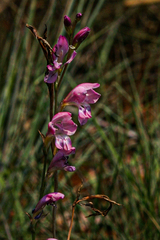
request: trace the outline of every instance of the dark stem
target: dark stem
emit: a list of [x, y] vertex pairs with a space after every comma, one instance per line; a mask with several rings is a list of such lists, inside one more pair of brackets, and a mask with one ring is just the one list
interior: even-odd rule
[[36, 236], [35, 232], [36, 233], [35, 227], [35, 223], [34, 225], [32, 221], [31, 225], [32, 239], [33, 240], [35, 240], [35, 234]]
[[[52, 225], [52, 229], [53, 237], [56, 238], [56, 214], [57, 204], [55, 201], [55, 205], [53, 207], [52, 220], [53, 218]], [[54, 101], [55, 99], [54, 115], [57, 113], [57, 108], [58, 104], [57, 101], [58, 95], [58, 91], [56, 83], [54, 85], [55, 97]], [[58, 171], [56, 170], [54, 174], [54, 192], [58, 192]], [[53, 153], [53, 155], [55, 155], [57, 150], [55, 146]]]
[[50, 102], [50, 122], [52, 120], [53, 114], [53, 84], [47, 84], [49, 90]]
[[39, 199], [41, 199], [43, 196], [45, 188], [45, 175], [46, 169], [47, 157], [47, 153], [45, 149], [43, 150], [44, 158], [44, 162], [43, 169], [42, 178], [40, 191], [40, 195]]

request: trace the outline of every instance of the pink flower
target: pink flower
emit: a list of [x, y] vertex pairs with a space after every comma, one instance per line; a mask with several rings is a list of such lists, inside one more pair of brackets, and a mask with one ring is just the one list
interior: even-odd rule
[[57, 240], [59, 239], [51, 238], [49, 238], [47, 239], [45, 240]]
[[66, 153], [62, 151], [58, 151], [52, 160], [47, 171], [47, 176], [50, 177], [51, 177], [55, 170], [63, 170], [71, 172], [75, 171], [77, 169], [73, 166], [69, 166], [67, 159], [68, 159], [68, 155], [76, 153], [75, 152], [75, 148], [73, 148], [70, 152]]
[[88, 27], [86, 27], [82, 29], [74, 36], [72, 45], [77, 49], [80, 44], [86, 39], [90, 31], [90, 28]]
[[68, 53], [69, 49], [69, 45], [67, 40], [66, 37], [65, 37], [61, 35], [58, 40], [57, 44], [53, 47], [53, 56], [52, 54], [53, 60], [53, 65], [47, 65], [48, 71], [48, 72], [45, 77], [44, 80], [46, 83], [54, 83], [57, 79], [57, 78], [61, 71], [63, 66], [69, 63], [73, 60], [77, 53], [74, 50], [71, 56], [66, 63], [63, 64], [63, 60], [66, 54]]
[[50, 193], [41, 198], [37, 205], [36, 205], [35, 209], [32, 210], [33, 216], [36, 219], [40, 218], [40, 216], [41, 216], [43, 212], [43, 208], [47, 205], [53, 205], [55, 201], [59, 201], [57, 200], [62, 199], [64, 198], [64, 194], [57, 192], [52, 192], [54, 193]]
[[83, 83], [79, 85], [72, 90], [63, 101], [63, 106], [68, 105], [75, 105], [79, 108], [78, 119], [81, 125], [84, 125], [87, 121], [88, 119], [92, 117], [91, 114], [91, 108], [89, 104], [93, 104], [97, 102], [101, 95], [93, 90], [95, 88], [97, 88], [101, 85], [97, 83]]
[[62, 150], [67, 153], [68, 152], [73, 151], [74, 149], [72, 146], [70, 137], [69, 136], [73, 135], [76, 131], [77, 130], [77, 126], [71, 119], [72, 114], [68, 112], [60, 112], [53, 116], [53, 117], [51, 122], [49, 122], [48, 127], [48, 131], [46, 135], [46, 138], [52, 139], [51, 135], [52, 136], [55, 136], [55, 144], [58, 149]]

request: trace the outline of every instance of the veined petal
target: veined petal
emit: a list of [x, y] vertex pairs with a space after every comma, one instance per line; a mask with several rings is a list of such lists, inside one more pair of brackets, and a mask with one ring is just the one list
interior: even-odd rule
[[70, 137], [69, 137], [66, 135], [56, 135], [55, 138], [56, 136], [55, 144], [58, 149], [66, 151], [70, 151], [71, 148], [72, 150], [72, 145]]
[[62, 120], [62, 122], [60, 123], [55, 123], [55, 124], [59, 129], [58, 133], [59, 132], [60, 132], [70, 136], [71, 135], [72, 135], [76, 132], [77, 128], [77, 124], [76, 124], [71, 120], [69, 120], [65, 121], [67, 120]]
[[78, 119], [81, 125], [84, 125], [87, 121], [89, 119], [92, 117], [91, 114], [91, 108], [89, 104], [85, 104], [84, 107], [82, 106], [79, 107]]
[[66, 54], [67, 53], [69, 49], [69, 45], [67, 40], [66, 37], [65, 37], [61, 35], [58, 40], [57, 45], [57, 47], [56, 54], [58, 58], [58, 62], [63, 62], [63, 59]]

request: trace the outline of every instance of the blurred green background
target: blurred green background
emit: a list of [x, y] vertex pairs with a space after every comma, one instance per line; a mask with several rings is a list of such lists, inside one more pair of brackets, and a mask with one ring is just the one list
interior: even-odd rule
[[[76, 166], [77, 172], [73, 173], [59, 172], [59, 191], [65, 194], [65, 199], [58, 202], [57, 229], [57, 239], [66, 240], [71, 216], [71, 207], [76, 196], [76, 192], [81, 183], [80, 178], [84, 178], [83, 196], [90, 194], [104, 194], [123, 205], [120, 207], [114, 206], [107, 217], [84, 218], [92, 212], [86, 208], [78, 206], [76, 209], [71, 239], [114, 240], [122, 239], [127, 240], [160, 239], [160, 157], [160, 80], [160, 3], [152, 1], [147, 5], [145, 0], [142, 5], [134, 5], [137, 1], [130, 1], [130, 6], [127, 1], [85, 0], [78, 1], [70, 0], [65, 1], [59, 0], [19, 0], [7, 1], [1, 0], [0, 5], [0, 28], [1, 32], [0, 43], [0, 140], [1, 146], [0, 161], [0, 240], [24, 240], [31, 239], [29, 225], [29, 219], [25, 212], [31, 213], [38, 200], [43, 163], [42, 142], [37, 129], [46, 135], [49, 118], [49, 102], [47, 85], [43, 82], [46, 62], [38, 42], [25, 26], [26, 22], [36, 27], [40, 35], [43, 33], [46, 23], [48, 28], [48, 41], [53, 47], [60, 34], [65, 34], [63, 23], [63, 16], [68, 15], [74, 20], [76, 13], [80, 12], [84, 14], [81, 22], [77, 24], [75, 32], [86, 26], [90, 27], [91, 31], [88, 37], [78, 49], [76, 58], [69, 66], [60, 90], [59, 103], [72, 88], [81, 83], [88, 82], [98, 82], [102, 85], [98, 90], [102, 95], [99, 101], [92, 108], [93, 118], [84, 126], [79, 126], [77, 132], [72, 138], [72, 142], [76, 149], [76, 154], [68, 160], [71, 164]], [[51, 206], [45, 207], [45, 213], [49, 212], [46, 219], [40, 220], [37, 227], [37, 239], [44, 240], [51, 236]], [[108, 206], [104, 202], [95, 202], [95, 206], [105, 210]], [[46, 188], [46, 193], [53, 191], [53, 178]], [[77, 108], [69, 108], [73, 113], [73, 119], [77, 123]], [[51, 152], [48, 157], [48, 165], [52, 158]]]

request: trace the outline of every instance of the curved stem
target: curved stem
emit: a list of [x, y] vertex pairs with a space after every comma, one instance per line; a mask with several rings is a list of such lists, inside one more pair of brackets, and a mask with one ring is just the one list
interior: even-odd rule
[[75, 206], [72, 206], [72, 217], [70, 227], [69, 229], [68, 236], [67, 240], [70, 240], [71, 232], [72, 230], [73, 220], [75, 208]]

